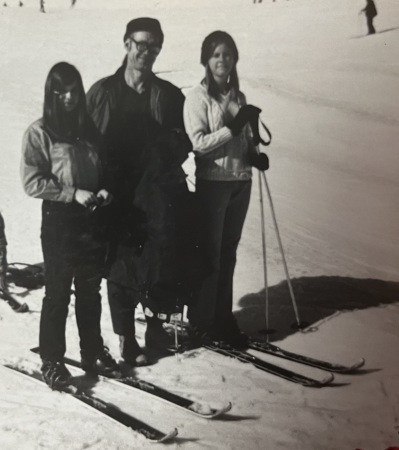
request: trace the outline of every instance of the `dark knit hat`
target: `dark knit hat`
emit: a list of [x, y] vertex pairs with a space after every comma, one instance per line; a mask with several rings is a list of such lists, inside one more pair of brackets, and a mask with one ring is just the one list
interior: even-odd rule
[[145, 17], [140, 17], [142, 18], [137, 18], [130, 21], [127, 25], [125, 34], [123, 40], [125, 41], [132, 33], [140, 31], [144, 31], [151, 32], [158, 39], [161, 47], [163, 43], [164, 37], [160, 24], [160, 23], [157, 19]]
[[225, 44], [229, 47], [233, 54], [234, 61], [237, 62], [239, 58], [238, 50], [234, 41], [232, 37], [227, 33], [223, 31], [214, 31], [205, 38], [202, 44], [200, 61], [203, 66], [206, 66], [208, 61], [211, 57], [216, 47], [221, 44]]

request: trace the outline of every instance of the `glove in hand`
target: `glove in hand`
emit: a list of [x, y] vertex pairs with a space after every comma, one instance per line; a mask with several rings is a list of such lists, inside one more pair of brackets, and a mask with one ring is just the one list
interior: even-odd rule
[[266, 171], [269, 167], [269, 161], [268, 156], [264, 153], [254, 154], [250, 159], [250, 161], [251, 165], [261, 171]]
[[252, 121], [256, 121], [261, 111], [262, 110], [252, 105], [243, 105], [240, 109], [235, 117], [226, 126], [231, 129], [234, 136], [238, 135], [242, 129], [248, 122]]

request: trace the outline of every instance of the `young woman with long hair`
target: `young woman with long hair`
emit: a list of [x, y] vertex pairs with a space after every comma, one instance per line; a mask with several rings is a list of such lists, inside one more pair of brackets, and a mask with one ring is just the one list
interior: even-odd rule
[[43, 378], [52, 389], [61, 389], [71, 383], [71, 375], [62, 361], [66, 350], [65, 331], [72, 281], [75, 287], [75, 311], [80, 340], [82, 366], [87, 372], [113, 374], [118, 375], [118, 366], [104, 345], [100, 330], [101, 307], [100, 289], [105, 253], [104, 231], [100, 219], [100, 209], [111, 202], [112, 197], [102, 186], [102, 167], [100, 157], [100, 139], [86, 111], [85, 95], [81, 75], [75, 67], [65, 62], [60, 62], [52, 67], [47, 77], [45, 88], [43, 117], [28, 127], [23, 139], [21, 174], [23, 186], [28, 195], [43, 200], [42, 211], [41, 239], [45, 270], [45, 295], [42, 306], [39, 339]]
[[206, 37], [202, 44], [201, 55], [201, 62], [205, 69], [205, 78], [187, 94], [184, 109], [185, 128], [192, 142], [196, 164], [196, 192], [199, 202], [204, 233], [204, 245], [211, 274], [203, 282], [197, 305], [188, 309], [188, 317], [197, 337], [223, 341], [235, 346], [246, 346], [247, 338], [240, 330], [232, 312], [233, 292], [233, 277], [236, 261], [236, 254], [249, 204], [251, 188], [252, 165], [264, 171], [268, 168], [268, 160], [266, 154], [259, 154], [253, 142], [249, 122], [257, 123], [260, 109], [246, 103], [245, 96], [239, 89], [239, 80], [236, 67], [239, 56], [237, 47], [233, 39], [227, 32], [215, 31]]

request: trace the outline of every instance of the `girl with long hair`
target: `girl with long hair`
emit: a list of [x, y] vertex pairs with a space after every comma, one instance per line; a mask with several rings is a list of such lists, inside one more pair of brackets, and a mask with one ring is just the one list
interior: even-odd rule
[[104, 345], [100, 330], [101, 307], [100, 289], [105, 253], [104, 229], [101, 223], [101, 209], [112, 201], [112, 197], [102, 186], [102, 167], [100, 157], [100, 139], [86, 111], [85, 94], [81, 76], [75, 67], [65, 62], [60, 62], [52, 67], [47, 77], [45, 88], [43, 117], [32, 124], [24, 134], [21, 167], [21, 176], [24, 189], [29, 196], [42, 199], [42, 216], [41, 239], [45, 271], [45, 295], [42, 306], [39, 339], [43, 378], [52, 389], [63, 389], [71, 383], [71, 375], [62, 361], [66, 350], [65, 331], [72, 281], [75, 287], [75, 311], [80, 340], [82, 366], [87, 372], [119, 375], [118, 366]]
[[237, 47], [233, 39], [227, 32], [215, 31], [206, 37], [202, 44], [201, 55], [201, 62], [205, 69], [205, 78], [187, 94], [184, 109], [185, 128], [192, 142], [196, 164], [196, 193], [200, 206], [205, 250], [210, 271], [202, 286], [197, 305], [188, 309], [188, 317], [194, 331], [194, 335], [202, 339], [221, 340], [234, 346], [246, 346], [247, 338], [240, 330], [232, 312], [233, 286], [233, 277], [236, 261], [236, 254], [249, 204], [251, 188], [252, 166], [265, 171], [268, 167], [268, 157], [264, 154], [259, 154], [252, 139], [249, 123], [257, 124], [260, 109], [246, 103], [245, 96], [239, 89], [239, 80], [236, 67], [239, 56]]

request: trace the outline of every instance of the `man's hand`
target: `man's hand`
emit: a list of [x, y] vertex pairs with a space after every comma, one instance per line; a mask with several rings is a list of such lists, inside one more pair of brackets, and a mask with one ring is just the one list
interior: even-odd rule
[[99, 203], [97, 198], [96, 195], [92, 192], [85, 190], [80, 189], [76, 189], [74, 197], [74, 200], [78, 203], [85, 207], [89, 207], [92, 205], [96, 205]]
[[97, 200], [101, 207], [102, 206], [106, 206], [110, 204], [113, 200], [113, 196], [107, 190], [103, 189], [101, 189], [97, 194]]

